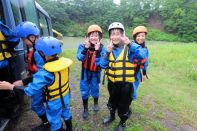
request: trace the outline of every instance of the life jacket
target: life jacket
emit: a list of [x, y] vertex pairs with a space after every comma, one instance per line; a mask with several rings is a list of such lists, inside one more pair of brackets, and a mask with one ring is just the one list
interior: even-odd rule
[[82, 68], [89, 71], [95, 72], [100, 70], [100, 67], [96, 66], [95, 62], [96, 56], [96, 50], [92, 49], [91, 51], [89, 48], [86, 54], [86, 58], [85, 61], [82, 62]]
[[141, 69], [145, 68], [144, 67], [145, 62], [146, 64], [146, 58], [145, 58], [141, 60], [135, 59], [134, 58], [134, 63], [136, 68], [139, 67]]
[[124, 48], [120, 54], [117, 58], [118, 59], [115, 59], [112, 52], [110, 53], [109, 58], [109, 66], [107, 70], [106, 69], [106, 73], [108, 80], [109, 80], [113, 82], [126, 82], [133, 83], [135, 81], [134, 72], [134, 64], [130, 62], [129, 63], [128, 54], [128, 47], [126, 46], [124, 46]]
[[[87, 80], [91, 80], [92, 76], [93, 71], [94, 72], [97, 72], [101, 70], [101, 68], [97, 66], [96, 66], [95, 62], [96, 56], [96, 51], [93, 46], [92, 48], [91, 46], [91, 48], [87, 50], [85, 61], [82, 62], [82, 80], [84, 80], [84, 72], [86, 71]], [[96, 78], [97, 76], [97, 82], [100, 82], [99, 76], [97, 74]], [[103, 45], [102, 43], [100, 49], [102, 49]]]
[[7, 42], [4, 36], [0, 30], [0, 61], [5, 60], [3, 59], [7, 59], [11, 57], [12, 57], [12, 56], [9, 49], [8, 48], [6, 44], [8, 44], [5, 42]]
[[29, 50], [27, 55], [28, 63], [28, 70], [30, 74], [33, 74], [37, 72], [38, 71], [34, 58], [34, 54], [35, 50], [33, 49], [31, 50]]
[[72, 60], [62, 57], [59, 59], [51, 62], [47, 62], [43, 67], [45, 70], [54, 74], [54, 82], [50, 85], [46, 87], [45, 88], [44, 93], [46, 100], [47, 101], [51, 101], [60, 98], [63, 105], [64, 105], [63, 97], [68, 93], [70, 89], [69, 88], [69, 67], [73, 62]]

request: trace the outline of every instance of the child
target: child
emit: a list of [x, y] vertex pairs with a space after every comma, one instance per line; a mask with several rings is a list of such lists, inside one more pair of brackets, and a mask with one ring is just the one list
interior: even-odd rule
[[33, 79], [33, 81], [25, 88], [20, 86], [16, 86], [7, 82], [0, 82], [0, 88], [1, 90], [5, 89], [14, 90], [23, 90], [26, 95], [31, 96], [44, 91], [44, 95], [46, 99], [46, 111], [47, 117], [51, 127], [52, 131], [60, 130], [64, 130], [63, 127], [62, 120], [61, 122], [61, 117], [63, 118], [67, 127], [66, 130], [68, 131], [72, 131], [72, 124], [71, 120], [72, 118], [71, 113], [69, 107], [70, 102], [69, 89], [69, 83], [68, 79], [69, 75], [69, 67], [73, 62], [69, 59], [63, 57], [59, 58], [59, 54], [62, 52], [61, 47], [61, 43], [56, 38], [50, 37], [42, 37], [44, 38], [39, 38], [37, 42], [35, 47], [37, 51], [39, 51], [42, 56], [45, 60], [46, 62], [43, 67], [43, 69], [38, 70], [38, 72], [34, 74]]
[[[24, 43], [27, 47], [27, 54], [28, 72], [29, 72], [28, 77], [27, 77], [22, 80], [15, 81], [13, 84], [19, 86], [27, 85], [28, 83], [32, 82], [33, 76], [33, 74], [37, 72], [40, 68], [41, 70], [45, 62], [41, 55], [39, 53], [35, 48], [35, 43], [39, 37], [40, 32], [38, 28], [34, 23], [27, 21], [25, 21], [16, 26], [15, 31], [19, 38], [20, 37], [23, 41]], [[38, 93], [34, 95], [33, 94], [31, 103], [32, 109], [39, 117], [42, 121], [41, 125], [39, 125], [32, 130], [34, 130], [38, 129], [42, 130], [46, 129], [45, 130], [49, 128], [49, 124], [47, 119], [46, 117], [45, 108], [43, 102], [43, 95], [42, 93]]]
[[102, 37], [102, 32], [101, 28], [97, 25], [90, 25], [88, 28], [87, 33], [87, 37], [82, 44], [79, 45], [77, 53], [77, 59], [80, 61], [82, 61], [82, 67], [80, 85], [80, 89], [83, 102], [84, 109], [83, 116], [84, 119], [87, 119], [89, 114], [88, 111], [88, 99], [90, 95], [94, 98], [94, 103], [93, 110], [96, 112], [100, 111], [99, 110], [98, 102], [99, 96], [99, 86], [101, 74], [100, 61], [100, 57], [101, 55], [105, 50], [103, 46], [100, 41], [101, 41]]
[[130, 43], [130, 40], [125, 36], [125, 32], [124, 27], [121, 23], [117, 22], [113, 22], [115, 23], [110, 24], [109, 29], [108, 27], [109, 37], [111, 41], [107, 46], [107, 51], [103, 57], [101, 59], [101, 66], [102, 68], [106, 68], [106, 75], [108, 79], [108, 84], [109, 98], [107, 106], [109, 108], [110, 112], [110, 116], [106, 117], [103, 121], [103, 124], [108, 124], [112, 122], [115, 118], [115, 112], [117, 109], [118, 113], [119, 118], [120, 116], [120, 121], [117, 127], [116, 128], [117, 131], [121, 131], [124, 130], [125, 125], [126, 121], [128, 118], [129, 111], [129, 107], [131, 102], [131, 97], [133, 94], [133, 82], [135, 81], [134, 72], [134, 59], [138, 59], [140, 60], [144, 58], [145, 57], [144, 52], [139, 45], [138, 45], [134, 43]]
[[[147, 77], [148, 79], [147, 75], [148, 61], [149, 53], [148, 49], [145, 44], [145, 39], [148, 32], [146, 27], [142, 26], [137, 26], [133, 31], [133, 33], [132, 33], [134, 41], [143, 48], [145, 52], [146, 58], [141, 61], [135, 60], [137, 61], [135, 61], [137, 65], [135, 75], [136, 79], [134, 83], [134, 90], [133, 99], [134, 101], [137, 97], [137, 88], [139, 87], [140, 83], [140, 81], [144, 81]], [[142, 74], [141, 72], [142, 69]]]

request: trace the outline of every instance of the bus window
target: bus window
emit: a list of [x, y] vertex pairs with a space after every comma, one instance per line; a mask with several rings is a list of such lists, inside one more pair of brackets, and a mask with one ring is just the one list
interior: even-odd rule
[[38, 14], [40, 25], [40, 30], [41, 36], [49, 36], [50, 34], [49, 33], [47, 21], [44, 15], [39, 11], [38, 10]]
[[34, 23], [38, 26], [37, 13], [36, 15], [35, 1], [33, 0], [22, 0], [22, 4], [25, 14], [25, 20], [30, 21]]
[[18, 1], [14, 0], [10, 0], [12, 10], [15, 22], [16, 26], [17, 25], [21, 22], [21, 17], [19, 5]]
[[0, 0], [0, 22], [1, 20], [4, 24], [4, 16], [3, 11], [2, 2]]

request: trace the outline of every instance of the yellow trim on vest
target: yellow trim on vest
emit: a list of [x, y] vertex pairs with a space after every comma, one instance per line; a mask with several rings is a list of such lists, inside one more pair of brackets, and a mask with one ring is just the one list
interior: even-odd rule
[[[109, 58], [109, 69], [107, 70], [107, 74], [106, 74], [109, 80], [113, 82], [125, 82], [123, 81], [133, 83], [135, 81], [134, 72], [134, 64], [130, 62], [129, 61], [128, 56], [128, 52], [127, 50], [125, 62], [124, 59], [124, 55], [126, 50], [126, 46], [124, 46], [124, 48], [121, 52], [119, 56], [118, 56], [116, 60], [115, 60], [112, 52], [110, 53]], [[124, 77], [124, 70], [125, 72], [125, 80]], [[124, 66], [125, 64], [125, 68]]]
[[6, 40], [4, 36], [0, 30], [0, 41], [5, 41]]
[[[56, 61], [50, 62], [49, 63], [51, 64], [46, 63], [43, 68], [49, 72], [52, 72], [53, 69], [54, 76], [54, 80], [53, 84], [47, 87], [46, 86], [45, 94], [46, 100], [49, 101], [57, 99], [65, 96], [69, 91], [69, 67], [72, 63], [72, 61], [70, 59], [64, 58], [63, 57]], [[56, 65], [56, 68], [54, 69], [54, 65]], [[49, 67], [49, 66], [53, 66], [53, 67]]]
[[[2, 49], [4, 49], [4, 50], [7, 49], [7, 47], [6, 44], [4, 43], [7, 40], [5, 38], [1, 31], [0, 31], [0, 41], [1, 43], [0, 43], [1, 45], [0, 45], [2, 47]], [[9, 52], [4, 52], [4, 56], [2, 51], [0, 52], [0, 61], [4, 60], [3, 60], [11, 57], [11, 54]], [[5, 56], [5, 57], [4, 57]]]
[[43, 67], [45, 69], [49, 72], [54, 72], [62, 70], [67, 68], [72, 65], [73, 61], [67, 58], [61, 57], [62, 58], [58, 58], [60, 59], [54, 62], [50, 62], [46, 63]]

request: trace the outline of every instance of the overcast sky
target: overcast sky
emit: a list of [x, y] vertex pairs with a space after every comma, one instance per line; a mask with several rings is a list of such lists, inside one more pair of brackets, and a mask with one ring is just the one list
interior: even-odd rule
[[115, 2], [113, 3], [120, 4], [120, 0], [112, 0]]

